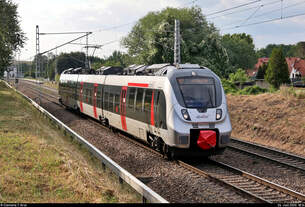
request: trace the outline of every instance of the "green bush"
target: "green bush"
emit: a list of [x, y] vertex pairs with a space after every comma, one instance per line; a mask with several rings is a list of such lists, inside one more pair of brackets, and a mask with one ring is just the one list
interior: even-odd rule
[[241, 90], [231, 81], [226, 79], [222, 79], [222, 85], [226, 94], [231, 94], [248, 95], [254, 95], [268, 92], [268, 90], [255, 85], [256, 86], [251, 86], [245, 87], [245, 88]]
[[56, 83], [58, 83], [60, 79], [60, 74], [56, 74], [55, 79]]
[[249, 81], [249, 79], [245, 71], [246, 70], [244, 70], [240, 68], [234, 73], [231, 73], [229, 76], [229, 80], [234, 83], [235, 82], [243, 83]]
[[238, 90], [238, 94], [243, 95], [256, 95], [258, 94], [267, 92], [268, 90], [255, 85], [256, 86], [252, 86], [246, 87], [243, 89], [239, 91]]
[[222, 85], [226, 94], [235, 94], [238, 90], [237, 86], [235, 84], [228, 80], [224, 79], [222, 79]]

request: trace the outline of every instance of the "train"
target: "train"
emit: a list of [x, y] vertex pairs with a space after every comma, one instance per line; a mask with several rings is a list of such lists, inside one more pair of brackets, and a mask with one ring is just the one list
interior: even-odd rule
[[84, 69], [69, 69], [62, 72], [59, 83], [59, 102], [65, 106], [100, 121], [104, 125], [122, 131], [136, 138], [144, 141], [154, 149], [170, 158], [179, 157], [207, 157], [213, 155], [222, 154], [229, 143], [232, 129], [226, 101], [226, 96], [219, 77], [211, 69], [194, 64], [181, 64], [177, 65], [165, 64], [155, 64], [150, 66], [135, 67], [136, 71], [131, 68], [121, 69], [115, 68], [112, 73], [110, 68], [96, 72], [80, 72]]

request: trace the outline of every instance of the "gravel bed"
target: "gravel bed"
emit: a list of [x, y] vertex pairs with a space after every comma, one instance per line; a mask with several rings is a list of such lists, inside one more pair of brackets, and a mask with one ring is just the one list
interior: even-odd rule
[[[99, 123], [88, 120], [89, 118], [79, 116], [53, 103], [43, 101], [42, 106], [86, 139], [121, 166], [140, 179], [155, 191], [170, 202], [183, 203], [252, 203], [256, 201], [251, 198], [248, 198], [235, 192], [230, 188], [213, 182], [206, 178], [195, 174], [185, 169], [174, 162], [167, 161], [167, 160], [140, 147], [133, 144], [115, 134], [109, 130], [99, 125]], [[26, 90], [24, 86], [18, 88], [27, 95], [32, 98], [37, 97], [31, 92]]]
[[286, 187], [298, 192], [305, 194], [305, 174], [303, 171], [292, 168], [286, 167], [282, 165], [273, 163], [274, 162], [252, 156], [238, 152], [228, 149], [227, 148], [223, 155], [219, 156], [219, 155], [212, 157], [217, 161], [222, 162], [234, 167], [250, 173], [270, 181]]

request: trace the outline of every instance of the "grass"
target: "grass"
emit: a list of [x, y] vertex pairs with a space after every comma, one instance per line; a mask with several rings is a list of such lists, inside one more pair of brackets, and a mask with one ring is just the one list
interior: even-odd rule
[[18, 203], [39, 202], [53, 203], [64, 202], [101, 202], [106, 203], [127, 202], [132, 203], [140, 201], [140, 197], [131, 189], [120, 185], [118, 179], [106, 170], [104, 173], [99, 165], [99, 161], [92, 157], [90, 153], [77, 144], [71, 142], [69, 138], [65, 136], [45, 119], [27, 101], [0, 82], [0, 191], [0, 203], [14, 202]]
[[55, 82], [50, 81], [46, 81], [45, 83], [44, 81], [44, 85], [51, 88], [58, 89], [58, 83], [54, 81]]
[[293, 97], [299, 99], [305, 99], [305, 89], [297, 88], [293, 87], [281, 86], [280, 89], [280, 94], [286, 97]]

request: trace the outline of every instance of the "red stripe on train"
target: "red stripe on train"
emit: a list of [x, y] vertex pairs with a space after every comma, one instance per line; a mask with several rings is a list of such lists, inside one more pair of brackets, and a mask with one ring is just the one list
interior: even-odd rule
[[146, 83], [128, 83], [128, 86], [143, 87], [147, 87], [150, 85]]
[[154, 91], [152, 91], [151, 107], [151, 118], [150, 122], [152, 126], [155, 126], [154, 117]]

